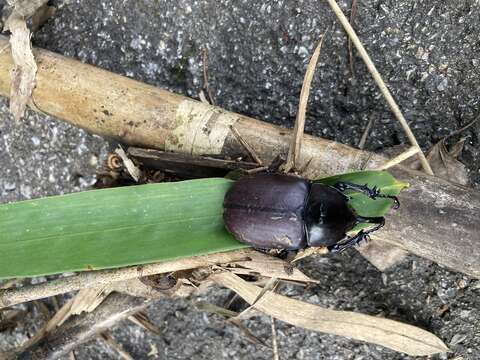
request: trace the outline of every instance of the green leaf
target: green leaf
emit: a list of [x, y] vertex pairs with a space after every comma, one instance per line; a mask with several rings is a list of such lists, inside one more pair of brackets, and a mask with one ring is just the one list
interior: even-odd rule
[[[340, 181], [353, 183], [361, 185], [366, 185], [370, 187], [377, 187], [381, 194], [390, 195], [398, 195], [403, 188], [408, 187], [408, 184], [397, 180], [387, 171], [359, 171], [330, 177], [321, 179], [314, 181], [327, 185], [332, 185]], [[378, 198], [374, 200], [363, 194], [352, 191], [347, 191], [346, 194], [351, 198], [349, 203], [358, 215], [369, 217], [378, 217], [383, 216], [389, 211], [393, 204], [393, 200]], [[365, 224], [360, 224], [351, 231], [356, 231], [369, 226]]]
[[[247, 246], [235, 240], [224, 228], [222, 216], [223, 210], [223, 197], [234, 181], [226, 179], [212, 178], [170, 183], [154, 184], [97, 190], [0, 205], [0, 278], [25, 277], [97, 269], [102, 269], [155, 262], [244, 248]], [[405, 184], [398, 182], [388, 173], [367, 171], [342, 175], [319, 180], [327, 185], [339, 180], [379, 186], [383, 193], [396, 195]], [[363, 216], [381, 216], [387, 211], [390, 205], [388, 200], [371, 200], [361, 195], [352, 194], [352, 206]]]
[[66, 272], [109, 268], [168, 260], [247, 247], [236, 240], [224, 229], [222, 217], [224, 195], [233, 182], [225, 179], [212, 178], [171, 183], [165, 183], [97, 190], [8, 204], [0, 206], [0, 278], [34, 276]]

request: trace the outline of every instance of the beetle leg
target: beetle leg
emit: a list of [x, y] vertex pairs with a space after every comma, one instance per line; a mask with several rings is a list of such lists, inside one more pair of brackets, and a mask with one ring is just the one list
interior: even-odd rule
[[359, 244], [363, 241], [368, 242], [370, 239], [369, 234], [383, 227], [385, 223], [385, 219], [382, 217], [364, 217], [358, 216], [357, 219], [358, 222], [374, 223], [377, 225], [372, 228], [365, 230], [361, 230], [355, 235], [346, 239], [346, 241], [329, 246], [328, 249], [331, 253], [339, 253], [349, 248]]
[[373, 230], [368, 232], [370, 232], [375, 231], [384, 226], [385, 222], [385, 218], [383, 217], [365, 217], [357, 215], [356, 218], [357, 224], [362, 223], [369, 223], [381, 225], [378, 228], [376, 227], [372, 229]]
[[379, 190], [375, 185], [372, 189], [366, 185], [368, 184], [362, 185], [346, 182], [338, 182], [332, 186], [343, 193], [346, 190], [353, 190], [362, 193], [366, 195], [370, 198], [375, 200], [377, 198], [388, 198], [393, 200], [395, 209], [399, 208], [400, 204], [398, 199], [396, 196], [381, 194]]

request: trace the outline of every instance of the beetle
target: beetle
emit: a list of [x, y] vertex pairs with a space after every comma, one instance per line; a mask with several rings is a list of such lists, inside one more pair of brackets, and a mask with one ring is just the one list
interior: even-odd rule
[[[296, 176], [276, 173], [260, 173], [242, 177], [231, 187], [225, 196], [223, 218], [227, 230], [239, 241], [260, 249], [300, 250], [309, 247], [326, 247], [331, 253], [337, 253], [368, 239], [369, 234], [381, 228], [385, 222], [384, 217], [365, 217], [357, 215], [348, 202], [349, 198], [344, 192], [348, 189], [368, 195], [371, 199], [388, 198], [393, 199], [396, 209], [400, 204], [395, 196], [381, 194], [377, 188], [345, 182], [338, 182], [331, 186], [312, 182]], [[369, 223], [375, 225], [371, 229], [361, 230], [350, 238], [345, 234], [359, 223]]]

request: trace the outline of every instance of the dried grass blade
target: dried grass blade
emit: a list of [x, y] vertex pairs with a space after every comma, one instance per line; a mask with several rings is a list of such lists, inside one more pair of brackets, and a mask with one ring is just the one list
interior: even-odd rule
[[[372, 343], [414, 356], [424, 356], [448, 351], [446, 345], [437, 337], [429, 332], [416, 327], [395, 321], [352, 312], [326, 309], [281, 295], [268, 292], [253, 306], [260, 311], [290, 324], [314, 331], [334, 334]], [[220, 273], [212, 276], [213, 281], [234, 291], [248, 302], [253, 303], [262, 289], [250, 284], [233, 274], [229, 273]]]
[[386, 170], [401, 163], [402, 162], [417, 154], [421, 151], [418, 147], [414, 146], [412, 146], [397, 156], [389, 160], [383, 164], [377, 167], [377, 170]]
[[298, 164], [305, 124], [306, 112], [311, 85], [313, 77], [320, 53], [325, 34], [321, 38], [310, 60], [306, 70], [300, 96], [299, 107], [297, 115], [292, 140], [289, 150], [287, 161], [284, 170], [286, 173], [295, 168], [296, 164]]

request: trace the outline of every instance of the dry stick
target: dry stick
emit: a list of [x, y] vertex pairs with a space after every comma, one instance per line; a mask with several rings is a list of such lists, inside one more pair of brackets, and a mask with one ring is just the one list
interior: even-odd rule
[[232, 126], [231, 124], [230, 129], [231, 131], [237, 139], [247, 151], [258, 165], [263, 166], [263, 163], [261, 159], [257, 154], [252, 146], [243, 138], [233, 124]]
[[434, 175], [432, 170], [414, 135], [409, 126], [400, 109], [396, 103], [378, 71], [369, 56], [359, 39], [352, 27], [335, 0], [326, 0], [329, 4], [355, 46], [361, 57], [386, 100], [391, 109], [398, 121], [399, 121], [411, 144], [419, 149], [418, 155], [424, 171], [430, 175]]
[[208, 104], [210, 104], [210, 103], [205, 96], [203, 89], [202, 91], [201, 89], [198, 95], [201, 102]]
[[473, 125], [478, 121], [480, 120], [480, 116], [479, 114], [476, 118], [466, 125], [461, 128], [456, 130], [445, 136], [443, 140], [445, 140], [448, 138], [458, 134], [464, 131]]
[[204, 83], [204, 87], [208, 95], [210, 104], [215, 105], [215, 104], [211, 90], [209, 86], [208, 67], [208, 51], [207, 47], [204, 47], [203, 52], [203, 69]]
[[278, 345], [277, 339], [277, 335], [275, 323], [275, 318], [271, 316], [270, 318], [271, 322], [272, 340], [273, 360], [279, 360]]
[[[350, 36], [348, 39], [349, 65], [350, 65], [351, 76], [355, 78], [354, 63], [353, 55], [352, 42]], [[350, 17], [349, 21], [353, 28], [354, 21], [355, 15], [356, 17], [357, 7], [357, 0], [352, 0], [350, 11]], [[359, 146], [359, 148], [363, 148], [361, 147]]]
[[363, 150], [365, 146], [367, 138], [372, 127], [374, 122], [374, 118], [372, 116], [369, 121], [366, 127], [358, 144], [358, 148]]
[[414, 146], [411, 146], [410, 148], [381, 165], [376, 168], [379, 170], [385, 170], [397, 165], [416, 154], [420, 151], [418, 147]]
[[85, 272], [39, 284], [26, 286], [16, 289], [4, 289], [0, 290], [0, 309], [9, 306], [37, 299], [44, 298], [84, 288], [92, 287], [119, 281], [127, 280], [160, 273], [177, 271], [223, 263], [227, 263], [248, 260], [249, 249], [225, 253], [219, 253], [160, 263], [109, 270], [90, 272]]
[[105, 331], [100, 334], [101, 339], [110, 347], [116, 351], [122, 359], [127, 360], [134, 360], [132, 356], [126, 352], [122, 346], [115, 340], [109, 331]]
[[310, 60], [306, 70], [300, 96], [299, 107], [297, 114], [294, 130], [292, 136], [292, 141], [290, 145], [287, 161], [284, 168], [284, 172], [290, 172], [298, 164], [301, 148], [305, 124], [306, 112], [311, 85], [316, 66], [320, 53], [325, 33], [321, 38]]
[[148, 316], [144, 311], [140, 311], [140, 312], [130, 316], [128, 319], [130, 321], [138, 326], [142, 327], [142, 328], [155, 334], [156, 335], [160, 335], [161, 333], [161, 328], [156, 325], [152, 323], [148, 317]]

